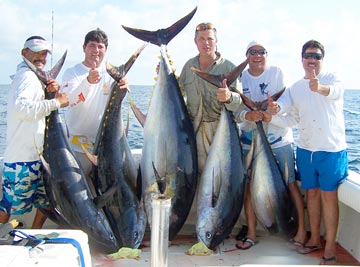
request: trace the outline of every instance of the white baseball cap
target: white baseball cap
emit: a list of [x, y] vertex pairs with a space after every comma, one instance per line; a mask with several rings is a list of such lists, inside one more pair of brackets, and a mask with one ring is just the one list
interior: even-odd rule
[[246, 51], [246, 55], [250, 48], [251, 48], [255, 46], [259, 46], [263, 48], [264, 49], [266, 49], [265, 46], [255, 40], [251, 41], [248, 45]]
[[24, 45], [24, 49], [27, 48], [34, 52], [39, 52], [45, 50], [47, 50], [51, 55], [51, 47], [49, 43], [45, 40], [40, 38], [32, 38], [34, 39], [27, 40]]

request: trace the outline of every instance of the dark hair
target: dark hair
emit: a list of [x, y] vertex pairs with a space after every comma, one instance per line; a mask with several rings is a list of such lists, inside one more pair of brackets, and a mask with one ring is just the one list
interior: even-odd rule
[[106, 49], [108, 46], [108, 38], [105, 32], [98, 28], [95, 30], [91, 31], [86, 34], [84, 42], [84, 46], [86, 46], [90, 41], [94, 41], [105, 44]]
[[303, 57], [305, 53], [305, 51], [309, 48], [316, 48], [320, 49], [323, 56], [324, 58], [325, 54], [325, 50], [323, 45], [319, 42], [315, 40], [310, 40], [304, 44], [302, 48], [302, 52], [301, 56]]
[[32, 36], [27, 39], [25, 40], [27, 41], [35, 39], [40, 39], [46, 41], [43, 37], [39, 36]]

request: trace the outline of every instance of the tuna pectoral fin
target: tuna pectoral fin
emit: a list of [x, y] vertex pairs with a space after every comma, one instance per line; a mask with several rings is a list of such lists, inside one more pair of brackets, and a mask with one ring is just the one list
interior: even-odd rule
[[138, 171], [136, 186], [136, 195], [139, 201], [140, 200], [142, 199], [142, 180], [141, 169], [139, 166]]
[[141, 111], [136, 105], [132, 99], [130, 102], [130, 104], [131, 108], [135, 116], [139, 122], [142, 126], [143, 128], [146, 120], [146, 115], [143, 113]]
[[45, 170], [49, 175], [50, 177], [51, 175], [51, 170], [49, 164], [44, 157], [42, 151], [43, 148], [39, 148], [36, 144], [35, 137], [34, 138], [34, 144], [36, 148], [39, 155], [39, 157], [42, 163]]
[[96, 156], [89, 152], [84, 144], [80, 144], [82, 149], [83, 150], [85, 154], [92, 163], [96, 166], [97, 166], [97, 156]]
[[166, 189], [166, 182], [165, 178], [160, 177], [159, 173], [158, 173], [154, 164], [154, 162], [152, 162], [152, 164], [153, 168], [156, 181], [158, 188], [161, 194], [164, 194]]
[[114, 194], [118, 188], [119, 187], [119, 183], [118, 182], [114, 184], [101, 195], [95, 198], [94, 197], [94, 202], [97, 207], [102, 208], [104, 207], [109, 200]]
[[51, 171], [50, 167], [48, 163], [45, 159], [41, 153], [40, 155], [40, 159], [46, 172], [47, 172], [50, 177], [51, 175]]

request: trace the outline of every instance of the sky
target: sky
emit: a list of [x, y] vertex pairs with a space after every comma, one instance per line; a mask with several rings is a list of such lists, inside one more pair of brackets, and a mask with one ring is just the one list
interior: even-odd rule
[[[82, 47], [86, 33], [99, 27], [107, 33], [109, 40], [106, 60], [117, 66], [123, 64], [144, 43], [126, 32], [121, 25], [153, 31], [168, 27], [189, 13], [197, 6], [197, 11], [189, 23], [167, 46], [176, 74], [179, 75], [182, 67], [188, 59], [198, 54], [194, 41], [194, 33], [196, 25], [202, 22], [212, 22], [216, 26], [218, 34], [217, 50], [226, 58], [238, 66], [245, 58], [245, 51], [249, 41], [256, 40], [264, 45], [268, 51], [268, 64], [278, 66], [283, 69], [288, 86], [302, 77], [304, 73], [301, 62], [301, 47], [307, 40], [314, 39], [320, 41], [325, 47], [324, 69], [338, 73], [343, 81], [346, 89], [360, 89], [358, 81], [360, 56], [360, 18], [358, 14], [360, 6], [358, 0], [305, 0], [299, 1], [277, 0], [133, 0], [86, 0], [57, 0], [52, 1], [30, 0], [0, 0], [0, 34], [1, 38], [0, 61], [0, 84], [11, 84], [10, 76], [16, 72], [16, 66], [21, 60], [21, 50], [26, 39], [32, 35], [41, 35], [53, 44], [53, 54], [48, 61], [47, 68], [56, 63], [66, 50], [67, 57], [62, 70], [56, 80], [60, 81], [64, 70], [82, 61], [84, 57]], [[160, 48], [150, 43], [141, 54], [127, 75], [130, 85], [155, 85], [155, 69], [159, 60]]]

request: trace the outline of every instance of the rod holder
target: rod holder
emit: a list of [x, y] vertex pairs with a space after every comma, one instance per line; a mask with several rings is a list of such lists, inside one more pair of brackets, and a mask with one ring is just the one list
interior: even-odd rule
[[169, 219], [171, 203], [171, 198], [167, 198], [163, 195], [159, 194], [154, 196], [151, 201], [152, 209], [151, 242], [151, 267], [168, 267], [168, 252], [169, 230]]

